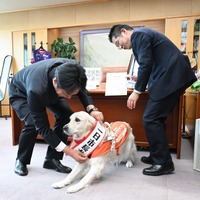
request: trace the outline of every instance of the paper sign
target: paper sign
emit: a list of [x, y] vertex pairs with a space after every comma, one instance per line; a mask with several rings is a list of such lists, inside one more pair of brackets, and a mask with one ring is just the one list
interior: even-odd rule
[[125, 72], [120, 73], [116, 72], [118, 73], [107, 73], [106, 76], [106, 87], [105, 96], [112, 96], [123, 95], [127, 95], [127, 81], [126, 77], [127, 73]]
[[85, 68], [87, 78], [87, 82], [86, 89], [89, 90], [94, 90], [96, 89], [97, 85], [99, 85], [101, 77], [101, 68], [97, 68], [85, 67], [84, 70]]

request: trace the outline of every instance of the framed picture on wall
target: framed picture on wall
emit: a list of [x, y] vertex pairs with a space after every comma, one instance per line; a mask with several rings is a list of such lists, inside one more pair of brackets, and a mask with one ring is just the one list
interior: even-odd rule
[[107, 67], [128, 66], [129, 62], [132, 52], [132, 50], [119, 50], [114, 44], [109, 41], [108, 36], [110, 29], [105, 29], [101, 30], [84, 30], [80, 32], [80, 62], [83, 67], [99, 67], [101, 68], [106, 66]]

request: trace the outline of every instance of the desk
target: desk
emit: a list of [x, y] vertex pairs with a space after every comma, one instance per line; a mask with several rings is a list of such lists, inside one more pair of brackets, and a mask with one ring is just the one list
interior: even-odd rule
[[[145, 132], [143, 126], [143, 120], [142, 122], [143, 115], [146, 105], [148, 98], [148, 93], [146, 92], [141, 94], [136, 108], [132, 110], [128, 109], [126, 105], [127, 100], [128, 96], [105, 96], [105, 91], [98, 89], [93, 91], [90, 91], [94, 104], [99, 110], [103, 112], [105, 120], [110, 123], [111, 122], [119, 120], [121, 121], [125, 121], [129, 123], [133, 129], [136, 141], [136, 145], [143, 147], [148, 147], [148, 144]], [[181, 134], [182, 102], [182, 96], [180, 100], [171, 113], [168, 117], [166, 122], [167, 134], [168, 141], [170, 149], [176, 150], [177, 154], [177, 158], [180, 158], [181, 138]], [[12, 127], [13, 145], [16, 145], [18, 143], [19, 137], [23, 124], [18, 118], [12, 109]], [[84, 109], [77, 96], [73, 96], [71, 100], [66, 100], [70, 106], [74, 111], [84, 110]], [[53, 126], [54, 118], [52, 114], [49, 111], [48, 114], [51, 126]], [[128, 95], [132, 92], [128, 91]]]

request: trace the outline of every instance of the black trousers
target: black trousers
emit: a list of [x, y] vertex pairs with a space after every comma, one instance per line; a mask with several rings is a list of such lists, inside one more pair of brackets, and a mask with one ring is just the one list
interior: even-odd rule
[[[21, 120], [24, 121], [24, 126], [20, 134], [19, 141], [19, 146], [16, 159], [18, 159], [24, 164], [30, 164], [33, 151], [36, 140], [38, 133], [35, 128], [35, 126], [33, 122], [33, 120], [30, 114], [30, 110], [27, 103], [27, 99], [20, 98], [18, 99], [11, 100], [11, 104], [16, 113]], [[67, 104], [65, 100], [64, 99], [60, 99], [57, 103], [46, 108], [49, 109], [54, 115], [56, 120], [53, 129], [55, 134], [57, 134], [60, 139], [65, 143], [66, 143], [67, 139], [67, 134], [66, 136], [63, 132], [63, 126], [67, 123], [69, 122], [69, 118], [73, 112]], [[48, 146], [46, 154], [46, 159], [53, 159], [61, 160], [63, 157], [63, 152], [58, 152], [54, 149], [49, 146]]]
[[172, 160], [169, 149], [169, 147], [166, 135], [166, 129], [165, 122], [167, 117], [174, 107], [176, 103], [178, 103], [180, 96], [184, 93], [183, 89], [178, 91], [165, 98], [160, 100], [161, 101], [156, 101], [150, 98], [149, 98], [144, 114], [143, 118], [143, 122], [148, 141], [149, 142], [150, 154], [155, 164], [159, 164], [162, 165], [171, 162]]

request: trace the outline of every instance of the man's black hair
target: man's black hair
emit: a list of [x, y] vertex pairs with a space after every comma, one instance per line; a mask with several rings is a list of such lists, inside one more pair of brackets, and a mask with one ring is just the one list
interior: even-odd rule
[[73, 63], [65, 63], [57, 67], [56, 72], [55, 70], [55, 75], [57, 82], [57, 86], [62, 89], [63, 89], [69, 94], [73, 93], [75, 89], [80, 89], [84, 90], [86, 86], [87, 78], [85, 73], [85, 69], [76, 62], [71, 62]]
[[121, 35], [121, 29], [123, 28], [127, 30], [133, 30], [133, 28], [128, 25], [124, 24], [118, 24], [116, 25], [115, 25], [112, 27], [108, 36], [110, 42], [112, 43], [112, 39], [113, 37], [116, 38]]

